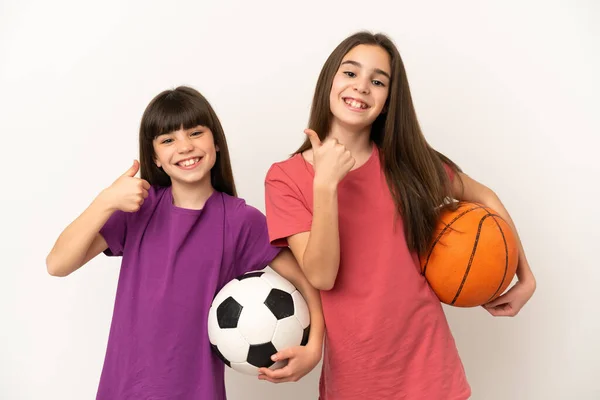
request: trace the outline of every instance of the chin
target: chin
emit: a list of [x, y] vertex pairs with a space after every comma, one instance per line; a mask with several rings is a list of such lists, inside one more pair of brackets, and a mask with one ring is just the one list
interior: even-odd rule
[[338, 118], [339, 124], [346, 127], [351, 128], [355, 130], [361, 130], [371, 125], [372, 123], [367, 121], [366, 122], [364, 118], [357, 119], [347, 118]]
[[194, 184], [199, 184], [208, 178], [206, 174], [202, 174], [201, 176], [173, 176], [171, 179], [187, 185]]

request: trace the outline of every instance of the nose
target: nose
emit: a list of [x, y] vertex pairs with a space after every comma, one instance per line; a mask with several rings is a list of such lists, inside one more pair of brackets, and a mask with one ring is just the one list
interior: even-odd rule
[[366, 78], [362, 79], [356, 79], [354, 85], [354, 90], [361, 94], [369, 94], [370, 92], [369, 83], [370, 85], [370, 80]]
[[189, 138], [187, 138], [178, 141], [177, 149], [178, 153], [183, 154], [190, 152], [193, 148], [192, 142]]

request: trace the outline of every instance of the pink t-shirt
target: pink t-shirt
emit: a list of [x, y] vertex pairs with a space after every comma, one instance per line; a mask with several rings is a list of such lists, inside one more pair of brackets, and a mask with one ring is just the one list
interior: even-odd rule
[[[402, 222], [395, 212], [395, 206], [381, 168], [378, 149], [374, 146], [372, 154], [367, 162], [347, 175], [338, 186], [340, 244], [341, 253], [339, 270], [333, 290], [321, 292], [326, 328], [326, 336], [319, 395], [324, 400], [408, 399], [461, 400], [469, 398], [471, 390], [440, 302], [420, 273], [417, 256], [409, 251], [405, 240]], [[289, 236], [310, 230], [312, 221], [314, 169], [301, 155], [296, 155], [287, 160], [274, 164], [266, 176], [266, 212], [270, 239], [274, 244], [285, 246]]]

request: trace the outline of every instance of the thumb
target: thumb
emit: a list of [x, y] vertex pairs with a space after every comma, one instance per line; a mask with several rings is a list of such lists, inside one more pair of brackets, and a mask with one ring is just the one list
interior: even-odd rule
[[286, 348], [271, 356], [272, 361], [278, 361], [287, 359], [292, 358], [294, 354], [294, 350], [291, 348]]
[[304, 132], [308, 137], [311, 143], [313, 149], [317, 149], [321, 146], [321, 142], [318, 135], [314, 130], [310, 129], [305, 129]]
[[125, 176], [134, 177], [137, 173], [139, 170], [140, 165], [139, 164], [138, 160], [134, 160], [133, 163], [133, 165], [122, 175]]

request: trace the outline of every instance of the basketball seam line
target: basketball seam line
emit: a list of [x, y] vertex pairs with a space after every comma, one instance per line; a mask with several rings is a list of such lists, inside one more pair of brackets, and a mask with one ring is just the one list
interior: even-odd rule
[[[498, 226], [498, 224], [494, 217], [502, 218], [499, 215], [490, 213], [486, 208], [485, 210], [488, 214], [483, 217], [480, 221], [472, 253], [466, 270], [461, 283], [454, 298], [450, 304], [454, 305], [461, 293], [471, 268], [474, 257], [477, 250], [479, 238], [481, 233], [482, 226], [486, 218], [491, 217]], [[505, 261], [505, 268], [504, 277], [506, 274], [506, 268], [507, 261]], [[500, 230], [503, 237], [504, 238], [503, 230]], [[507, 252], [507, 247], [505, 243], [505, 249]], [[503, 277], [502, 281], [505, 279]], [[499, 290], [497, 288], [496, 292]]]
[[502, 236], [505, 250], [505, 264], [504, 273], [501, 281], [498, 287], [494, 293], [486, 302], [486, 303], [490, 301], [497, 295], [505, 281], [508, 270], [509, 255], [507, 241], [506, 243], [506, 238], [504, 232], [502, 228], [498, 222], [495, 217], [500, 217], [496, 215], [495, 214], [493, 219], [497, 226]]
[[426, 260], [423, 269], [422, 274], [425, 275], [427, 270], [428, 263], [432, 253], [435, 246], [439, 241], [445, 232], [449, 229], [451, 225], [463, 216], [472, 211], [483, 208], [485, 209], [485, 207], [479, 204], [478, 206], [470, 209], [463, 212], [457, 216], [444, 227], [433, 242], [428, 252]]
[[481, 229], [485, 219], [489, 217], [490, 213], [488, 211], [488, 214], [482, 217], [480, 221], [478, 226], [478, 230], [476, 236], [472, 251], [469, 261], [461, 282], [454, 298], [449, 304], [454, 305], [460, 294], [468, 276], [475, 254], [477, 250], [479, 238], [481, 234]]

